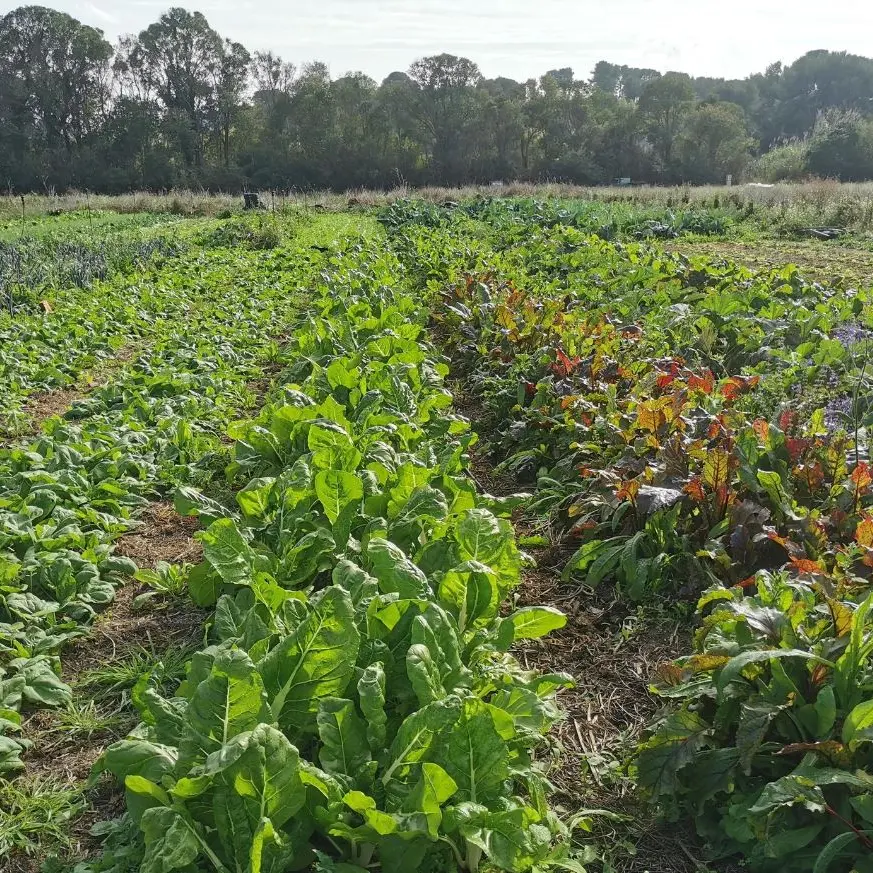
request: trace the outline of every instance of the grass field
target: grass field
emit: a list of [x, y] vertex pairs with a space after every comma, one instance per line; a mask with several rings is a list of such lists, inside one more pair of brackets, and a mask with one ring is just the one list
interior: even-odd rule
[[[0, 204], [0, 762], [0, 869], [14, 873], [285, 873], [493, 873], [873, 870], [873, 476], [870, 428], [873, 423], [870, 188], [826, 185], [772, 189], [578, 190], [427, 191], [421, 199], [369, 194], [301, 197], [253, 215], [241, 215], [234, 197], [31, 198]], [[828, 242], [804, 237], [804, 226], [844, 226], [843, 238]]]

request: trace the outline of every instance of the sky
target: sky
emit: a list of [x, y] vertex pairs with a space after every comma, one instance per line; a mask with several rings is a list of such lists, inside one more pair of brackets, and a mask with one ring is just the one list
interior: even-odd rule
[[[137, 32], [158, 18], [173, 3], [201, 11], [220, 34], [243, 43], [250, 51], [271, 49], [296, 64], [312, 60], [326, 61], [334, 77], [358, 69], [378, 80], [395, 70], [405, 70], [417, 57], [444, 52], [466, 56], [476, 62], [486, 77], [507, 76], [521, 81], [561, 67], [573, 67], [578, 78], [587, 78], [597, 60], [667, 71], [676, 70], [699, 76], [742, 78], [778, 60], [789, 63], [811, 49], [843, 50], [873, 56], [873, 3], [856, 0], [716, 0], [436, 0], [146, 0], [28, 0], [59, 9], [103, 31], [112, 42], [120, 34]], [[20, 4], [0, 2], [0, 13]]]

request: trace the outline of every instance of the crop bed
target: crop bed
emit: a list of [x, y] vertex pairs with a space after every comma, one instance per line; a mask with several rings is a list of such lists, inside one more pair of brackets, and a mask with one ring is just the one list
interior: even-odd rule
[[[0, 449], [0, 852], [14, 870], [87, 873], [349, 873], [691, 870], [706, 860], [719, 870], [873, 871], [873, 692], [873, 475], [868, 428], [873, 421], [870, 292], [810, 282], [792, 267], [757, 272], [732, 262], [665, 252], [658, 239], [722, 231], [704, 216], [682, 214], [673, 226], [630, 212], [597, 227], [598, 213], [523, 200], [441, 205], [399, 202], [370, 216], [300, 214], [152, 227], [146, 218], [119, 229], [153, 238], [142, 261], [106, 220], [107, 250], [122, 252], [101, 274], [46, 276], [34, 253], [52, 237], [17, 244], [36, 266], [14, 289], [12, 312], [0, 317], [6, 446]], [[656, 813], [673, 824], [654, 833]]]
[[659, 802], [674, 820], [692, 820], [712, 858], [740, 858], [755, 870], [872, 870], [873, 778], [870, 768], [873, 528], [871, 467], [870, 292], [813, 284], [791, 267], [757, 273], [729, 262], [667, 254], [656, 247], [604, 241], [545, 215], [495, 203], [484, 209], [396, 204], [381, 217], [406, 268], [435, 301], [434, 319], [451, 346], [455, 370], [482, 406], [483, 428], [497, 467], [536, 492], [527, 509], [565, 549], [564, 589], [596, 600], [607, 585], [618, 599], [650, 611], [671, 602], [681, 613], [695, 603], [690, 648], [651, 677], [664, 709], [630, 755], [629, 773], [638, 792]]

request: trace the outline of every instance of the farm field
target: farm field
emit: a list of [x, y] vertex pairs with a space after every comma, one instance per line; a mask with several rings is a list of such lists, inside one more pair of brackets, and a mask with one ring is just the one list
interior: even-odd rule
[[218, 218], [82, 209], [0, 223], [0, 870], [87, 873], [271, 873], [637, 871], [873, 871], [873, 583], [873, 508], [870, 254], [861, 224], [842, 244], [772, 239], [713, 205], [462, 197], [455, 201], [404, 199], [334, 211], [297, 205], [272, 213]]

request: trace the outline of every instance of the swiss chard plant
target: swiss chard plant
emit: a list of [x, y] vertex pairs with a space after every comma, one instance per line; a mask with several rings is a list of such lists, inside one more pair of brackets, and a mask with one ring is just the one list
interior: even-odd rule
[[232, 425], [234, 456], [227, 473], [238, 486], [235, 507], [225, 507], [188, 486], [177, 490], [177, 509], [200, 518], [204, 560], [187, 575], [192, 598], [214, 609], [210, 647], [195, 656], [177, 696], [167, 699], [143, 682], [135, 695], [144, 722], [129, 738], [108, 748], [100, 764], [125, 784], [129, 813], [141, 827], [145, 848], [142, 870], [168, 872], [197, 864], [226, 873], [315, 869], [404, 871], [410, 869], [537, 871], [584, 869], [571, 855], [571, 826], [550, 810], [545, 735], [561, 714], [554, 695], [572, 681], [566, 674], [542, 675], [523, 669], [508, 652], [520, 640], [539, 638], [564, 624], [564, 616], [549, 607], [506, 608], [524, 563], [507, 516], [517, 501], [479, 495], [466, 474], [467, 423], [451, 413], [451, 397], [442, 383], [448, 369], [423, 339], [420, 308], [395, 280], [396, 262], [383, 252], [351, 251], [335, 262], [284, 354], [287, 366], [270, 399], [255, 419]]

